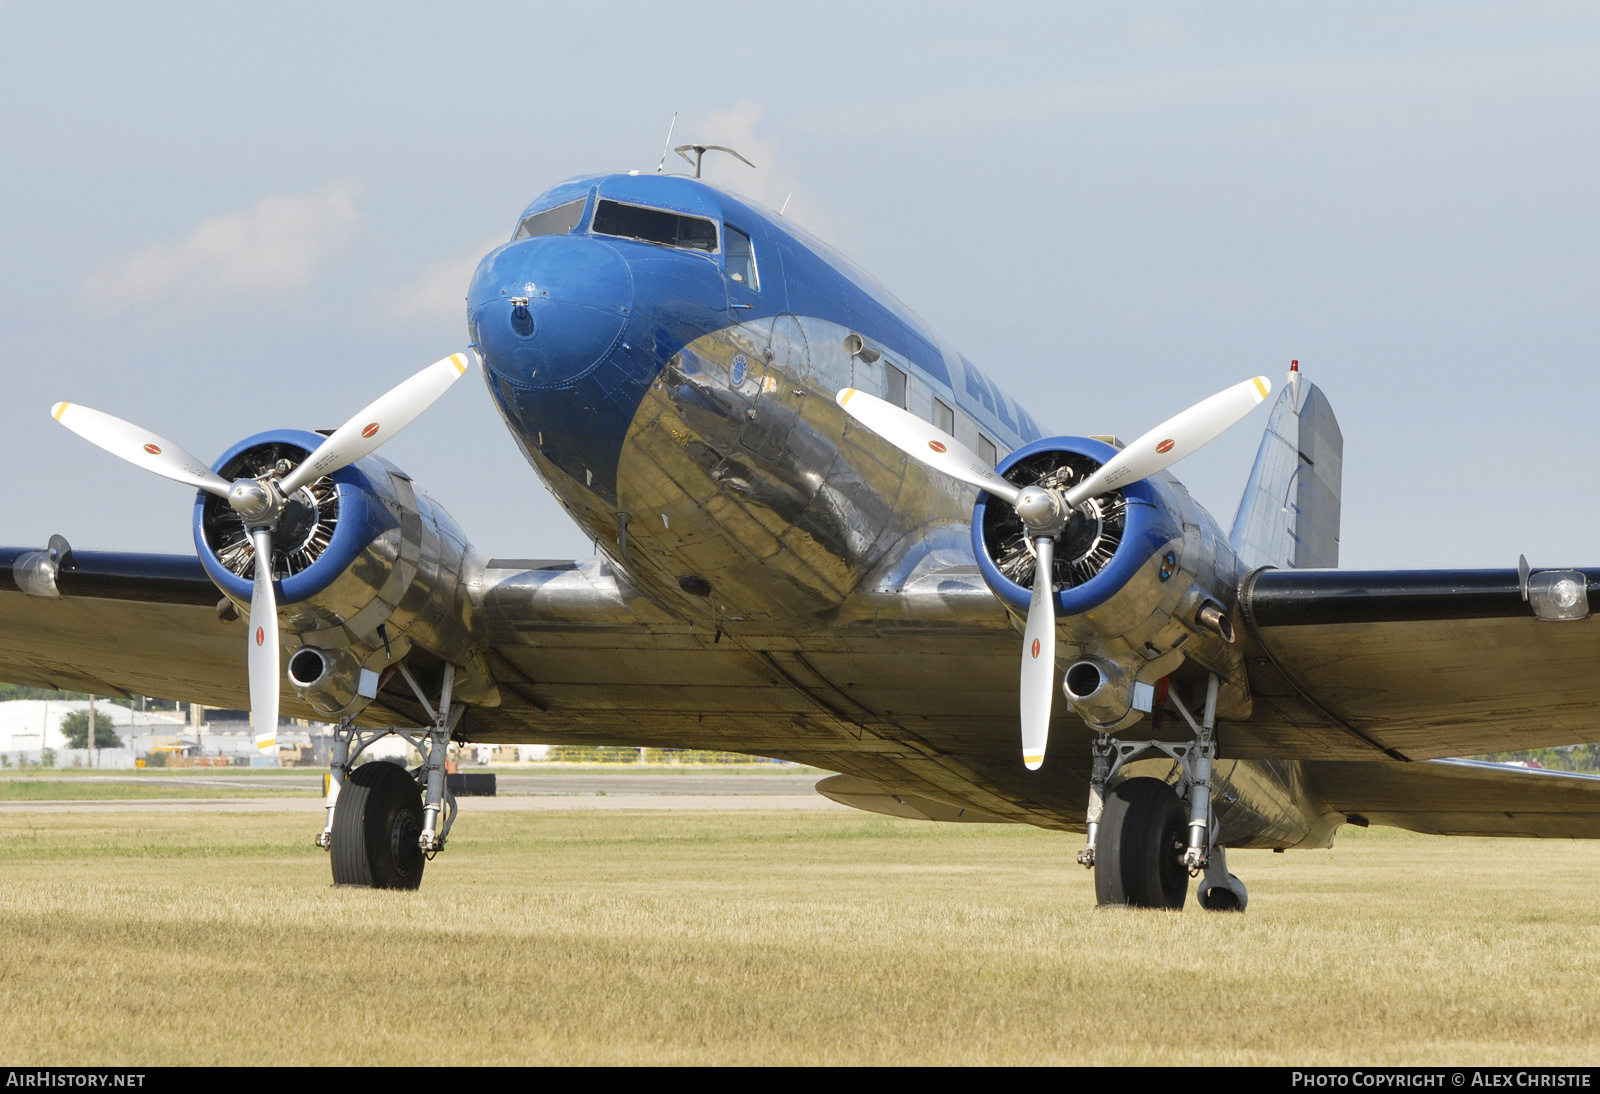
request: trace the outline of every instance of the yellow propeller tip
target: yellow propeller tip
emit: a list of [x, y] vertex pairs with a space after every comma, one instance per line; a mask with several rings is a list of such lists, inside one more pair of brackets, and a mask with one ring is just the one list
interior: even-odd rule
[[1265, 400], [1271, 394], [1272, 386], [1270, 380], [1264, 376], [1258, 376], [1254, 378], [1253, 382], [1259, 393], [1261, 400]]
[[53, 405], [51, 409], [51, 414], [54, 419], [59, 421], [70, 404], [64, 400]]

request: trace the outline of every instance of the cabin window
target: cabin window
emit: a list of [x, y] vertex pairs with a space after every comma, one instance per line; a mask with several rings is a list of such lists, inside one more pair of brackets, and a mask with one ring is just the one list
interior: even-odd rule
[[717, 231], [715, 223], [707, 219], [607, 200], [599, 200], [592, 227], [594, 232], [673, 247], [711, 253], [717, 251]]
[[759, 280], [751, 240], [747, 235], [732, 226], [724, 225], [724, 241], [726, 268], [730, 279], [740, 282], [753, 292], [759, 292]]
[[998, 451], [996, 445], [986, 437], [980, 434], [978, 438], [978, 455], [986, 466], [993, 467], [998, 464]]
[[907, 378], [905, 372], [893, 365], [886, 363], [886, 400], [896, 406], [902, 408], [906, 407], [907, 389]]
[[955, 415], [953, 409], [936, 398], [933, 405], [933, 423], [944, 432], [953, 436], [955, 432]]
[[581, 198], [574, 201], [523, 217], [512, 240], [518, 240], [537, 236], [567, 234], [575, 227], [581, 218], [587, 198]]

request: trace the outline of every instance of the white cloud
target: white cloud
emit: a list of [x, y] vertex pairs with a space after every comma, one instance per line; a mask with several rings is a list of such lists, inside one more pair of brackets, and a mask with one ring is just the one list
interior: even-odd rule
[[354, 185], [335, 181], [309, 193], [270, 196], [259, 201], [246, 213], [203, 220], [182, 242], [155, 244], [120, 262], [108, 264], [89, 278], [84, 291], [99, 301], [132, 304], [179, 304], [236, 295], [280, 291], [306, 285], [322, 261], [347, 247], [359, 218]]
[[439, 261], [429, 266], [409, 285], [383, 294], [380, 306], [391, 318], [431, 320], [456, 318], [464, 322], [466, 293], [471, 278], [483, 256], [504, 242], [504, 236], [485, 241], [462, 257]]
[[708, 152], [703, 162], [703, 178], [715, 185], [742, 195], [775, 211], [782, 209], [787, 217], [825, 238], [828, 225], [819, 203], [797, 180], [780, 155], [778, 141], [758, 137], [754, 130], [763, 113], [763, 107], [745, 100], [729, 110], [713, 113], [678, 129], [684, 140], [732, 147], [755, 165], [755, 170], [722, 153]]

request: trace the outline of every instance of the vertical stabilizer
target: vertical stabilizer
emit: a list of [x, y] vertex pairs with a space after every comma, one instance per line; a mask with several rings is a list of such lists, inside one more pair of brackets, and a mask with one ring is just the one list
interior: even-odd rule
[[1230, 535], [1230, 544], [1247, 567], [1330, 568], [1338, 565], [1342, 462], [1342, 435], [1330, 405], [1318, 387], [1302, 378], [1296, 364], [1272, 411]]

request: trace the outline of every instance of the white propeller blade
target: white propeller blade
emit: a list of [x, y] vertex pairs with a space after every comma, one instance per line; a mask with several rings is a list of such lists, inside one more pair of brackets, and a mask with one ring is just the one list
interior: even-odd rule
[[952, 477], [986, 491], [1012, 504], [1016, 502], [1020, 488], [999, 475], [974, 453], [938, 428], [897, 406], [853, 388], [846, 388], [837, 393], [836, 401], [850, 416], [911, 457]]
[[232, 485], [210, 470], [209, 466], [172, 442], [124, 420], [87, 407], [59, 401], [51, 409], [52, 417], [80, 436], [122, 459], [167, 478], [225, 497]]
[[248, 667], [251, 701], [251, 721], [256, 745], [261, 752], [268, 753], [275, 749], [279, 709], [280, 651], [278, 633], [278, 619], [272, 580], [272, 534], [268, 528], [254, 528], [250, 532], [255, 551], [255, 573], [249, 619], [248, 650]]
[[1065, 500], [1070, 507], [1076, 507], [1092, 497], [1156, 474], [1207, 444], [1235, 424], [1268, 397], [1272, 384], [1264, 377], [1259, 376], [1235, 385], [1183, 411], [1135, 440], [1083, 482], [1067, 491]]
[[425, 368], [377, 399], [348, 420], [323, 442], [311, 456], [284, 477], [278, 486], [286, 497], [300, 488], [369, 454], [395, 435], [435, 402], [469, 367], [471, 361], [465, 353], [456, 353]]
[[1037, 770], [1042, 764], [1047, 742], [1055, 680], [1055, 602], [1053, 584], [1053, 537], [1041, 536], [1034, 540], [1037, 556], [1033, 592], [1026, 623], [1021, 663], [1020, 704], [1023, 762], [1028, 770]]

